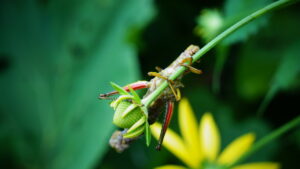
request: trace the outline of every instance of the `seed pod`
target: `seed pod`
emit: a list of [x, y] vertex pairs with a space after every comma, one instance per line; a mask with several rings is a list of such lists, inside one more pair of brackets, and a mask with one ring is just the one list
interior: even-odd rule
[[115, 111], [113, 122], [115, 125], [121, 128], [129, 128], [135, 124], [138, 120], [140, 120], [143, 116], [142, 110], [138, 107], [137, 107], [130, 112], [124, 117], [122, 117], [123, 112], [133, 103], [127, 101], [123, 101], [119, 103], [116, 108]]

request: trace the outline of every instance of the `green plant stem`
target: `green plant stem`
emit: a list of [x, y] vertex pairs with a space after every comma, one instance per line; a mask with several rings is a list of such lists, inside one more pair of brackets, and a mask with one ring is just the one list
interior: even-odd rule
[[299, 124], [300, 126], [300, 116], [297, 117], [293, 119], [293, 120], [282, 126], [278, 129], [272, 132], [268, 135], [263, 138], [254, 144], [249, 151], [244, 154], [241, 158], [234, 163], [227, 167], [228, 168], [230, 168], [242, 162], [248, 157], [257, 151], [261, 149], [261, 148], [269, 143], [275, 139], [276, 139], [285, 133], [293, 128], [298, 126]]
[[[274, 2], [255, 12], [244, 18], [236, 23], [220, 34], [208, 43], [203, 47], [195, 54], [193, 56], [193, 63], [197, 61], [206, 53], [224, 39], [231, 34], [243, 26], [255, 19], [259, 17], [280, 7], [282, 7], [298, 0], [280, 0], [275, 2]], [[151, 94], [147, 97], [142, 100], [142, 102], [145, 107], [149, 107], [149, 106], [164, 90], [168, 85], [167, 81], [165, 81]], [[182, 74], [186, 69], [186, 68], [182, 66], [182, 67], [178, 68], [169, 78], [170, 80], [174, 80]]]

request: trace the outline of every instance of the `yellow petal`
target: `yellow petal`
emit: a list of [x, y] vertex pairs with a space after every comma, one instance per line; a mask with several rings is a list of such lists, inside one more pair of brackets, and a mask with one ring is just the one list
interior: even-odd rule
[[[191, 159], [186, 147], [184, 144], [183, 140], [173, 131], [170, 129], [168, 129], [164, 138], [163, 145], [165, 147], [172, 153], [176, 156], [191, 168], [195, 168], [197, 165], [194, 160]], [[151, 125], [151, 131], [155, 138], [156, 138], [158, 141], [161, 130], [162, 125], [158, 123], [154, 123], [156, 124]]]
[[255, 139], [255, 137], [254, 133], [248, 133], [244, 135], [239, 137], [233, 141], [230, 145], [229, 144], [221, 154], [218, 160], [218, 163], [224, 164], [228, 165], [233, 163], [237, 160], [246, 152], [247, 152], [253, 143]]
[[260, 162], [256, 163], [251, 163], [237, 166], [232, 168], [233, 169], [278, 169], [280, 168], [280, 164], [279, 163], [269, 162]]
[[166, 165], [162, 166], [156, 167], [153, 169], [188, 169], [186, 167], [174, 165]]
[[184, 142], [190, 154], [190, 158], [192, 158], [199, 163], [202, 156], [201, 155], [200, 142], [199, 138], [197, 122], [191, 107], [187, 99], [185, 99], [185, 98], [181, 100], [179, 104], [179, 118], [178, 116], [179, 122], [179, 126], [181, 131], [182, 137], [183, 135]]
[[205, 158], [212, 161], [216, 159], [216, 157], [220, 150], [220, 136], [219, 131], [211, 114], [209, 113], [205, 113], [202, 118], [200, 124], [199, 130], [201, 143], [201, 147], [203, 152], [204, 159]]

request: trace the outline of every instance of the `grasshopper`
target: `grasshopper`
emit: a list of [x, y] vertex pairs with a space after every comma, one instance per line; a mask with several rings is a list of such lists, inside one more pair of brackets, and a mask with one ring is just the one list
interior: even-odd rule
[[[160, 150], [166, 132], [171, 120], [173, 114], [174, 104], [175, 101], [179, 101], [181, 97], [180, 88], [183, 87], [181, 80], [184, 74], [173, 80], [169, 79], [173, 72], [182, 66], [186, 67], [188, 71], [199, 74], [203, 72], [191, 66], [193, 60], [193, 56], [199, 49], [199, 47], [191, 44], [185, 51], [181, 53], [179, 57], [168, 66], [167, 68], [163, 69], [156, 67], [157, 72], [149, 72], [148, 75], [155, 77], [149, 81], [140, 81], [121, 87], [111, 82], [111, 86], [116, 90], [105, 94], [100, 94], [99, 99], [112, 99], [110, 96], [117, 94], [121, 94], [118, 98], [112, 101], [111, 105], [115, 110], [113, 122], [116, 126], [125, 129], [122, 131], [115, 131], [110, 140], [110, 144], [117, 152], [121, 152], [128, 148], [129, 144], [145, 133], [146, 139], [146, 144], [150, 145], [151, 136], [149, 126], [156, 121], [163, 111], [164, 107], [166, 108], [164, 120], [160, 135], [156, 149]], [[140, 89], [149, 88], [143, 98], [143, 99], [147, 98], [151, 93], [157, 89], [164, 81], [167, 81], [169, 86], [163, 91], [161, 95], [146, 108], [143, 105], [142, 100], [135, 91]]]

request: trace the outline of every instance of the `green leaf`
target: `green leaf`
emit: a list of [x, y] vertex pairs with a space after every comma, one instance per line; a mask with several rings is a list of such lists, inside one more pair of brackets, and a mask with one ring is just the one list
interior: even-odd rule
[[129, 86], [128, 87], [130, 91], [133, 95], [135, 101], [139, 104], [141, 104], [141, 100], [138, 94]]
[[[217, 56], [215, 65], [214, 69], [213, 80], [213, 88], [214, 92], [218, 93], [220, 89], [221, 84], [221, 77], [223, 69], [228, 57], [228, 51], [229, 47], [228, 46], [234, 43], [247, 40], [249, 36], [254, 34], [267, 23], [268, 19], [268, 14], [267, 16], [263, 16], [259, 18], [244, 26], [225, 39], [221, 44], [217, 46]], [[248, 15], [256, 10], [265, 6], [271, 3], [271, 0], [227, 0], [224, 6], [224, 11], [223, 28], [224, 29], [230, 26], [239, 20]]]
[[151, 135], [150, 126], [148, 122], [146, 122], [145, 125], [145, 133], [146, 141], [146, 145], [149, 146], [151, 142]]
[[[238, 55], [236, 67], [236, 83], [235, 85], [238, 92], [241, 97], [249, 101], [253, 101], [262, 97], [267, 97], [274, 98], [272, 93], [276, 90], [272, 89], [272, 83], [274, 83], [275, 77], [274, 77], [277, 70], [287, 54], [294, 44], [298, 43], [300, 34], [299, 29], [300, 24], [297, 22], [298, 18], [296, 17], [290, 17], [297, 14], [296, 10], [287, 9], [277, 13], [274, 13], [274, 17], [270, 18], [270, 23], [265, 29], [260, 32], [254, 37], [249, 40], [241, 49], [237, 54]], [[296, 81], [291, 84], [288, 88], [292, 88], [297, 87]], [[290, 76], [288, 71], [285, 71], [286, 75], [280, 75], [283, 77]]]
[[148, 0], [109, 1], [105, 0], [68, 1], [64, 0], [48, 1], [17, 1], [13, 3], [9, 0], [3, 0], [0, 6], [0, 20], [1, 26], [0, 37], [0, 58], [7, 63], [7, 67], [0, 70], [0, 106], [1, 111], [0, 118], [5, 120], [6, 127], [10, 129], [2, 138], [0, 148], [6, 151], [1, 153], [12, 155], [8, 158], [19, 168], [76, 169], [94, 168], [109, 148], [108, 141], [113, 129], [112, 121], [113, 111], [106, 101], [97, 100], [99, 94], [110, 90], [107, 82], [112, 81], [127, 84], [138, 79], [137, 50], [134, 44], [127, 39], [133, 28], [141, 30], [153, 15], [152, 1]]
[[121, 116], [121, 118], [124, 118], [134, 110], [135, 109], [140, 107], [136, 104], [130, 104], [124, 111]]
[[298, 42], [291, 45], [290, 48], [288, 48], [284, 55], [276, 72], [274, 78], [273, 82], [273, 86], [279, 89], [289, 89], [296, 81], [298, 76], [300, 72], [300, 53], [299, 49], [300, 43], [298, 40]]
[[117, 91], [118, 91], [120, 95], [130, 95], [128, 92], [118, 85], [112, 82], [110, 82], [111, 86]]
[[125, 100], [132, 99], [133, 99], [133, 96], [131, 95], [122, 95], [117, 98], [117, 99], [112, 101], [110, 105], [112, 108], [116, 109], [121, 102]]
[[127, 134], [131, 134], [131, 133], [135, 131], [133, 130], [135, 130], [143, 125], [144, 125], [144, 124], [146, 121], [146, 117], [144, 116], [142, 116], [139, 120], [134, 123], [127, 131]]
[[300, 55], [299, 48], [300, 42], [293, 44], [286, 52], [280, 62], [279, 66], [274, 75], [272, 84], [267, 93], [258, 110], [258, 114], [261, 115], [265, 110], [268, 105], [278, 91], [290, 89], [296, 81], [297, 77], [300, 73]]
[[[271, 3], [273, 1], [269, 0], [227, 0], [224, 7], [224, 14], [225, 16], [224, 27], [227, 27], [231, 25], [242, 18], [250, 14], [258, 9], [263, 7]], [[227, 44], [227, 45], [246, 40], [249, 36], [254, 34], [262, 27], [266, 24], [268, 20], [268, 16], [263, 16], [259, 18], [244, 26], [231, 35], [222, 42], [223, 44]]]
[[126, 133], [122, 136], [125, 138], [135, 138], [143, 134], [143, 133], [145, 129], [145, 128], [146, 127], [142, 126], [138, 128], [137, 128], [134, 130], [128, 133]]
[[221, 77], [223, 69], [225, 65], [225, 63], [228, 57], [229, 46], [227, 45], [220, 45], [216, 46], [216, 52], [217, 56], [214, 68], [213, 77], [213, 79], [212, 88], [215, 93], [219, 93], [221, 85]]

